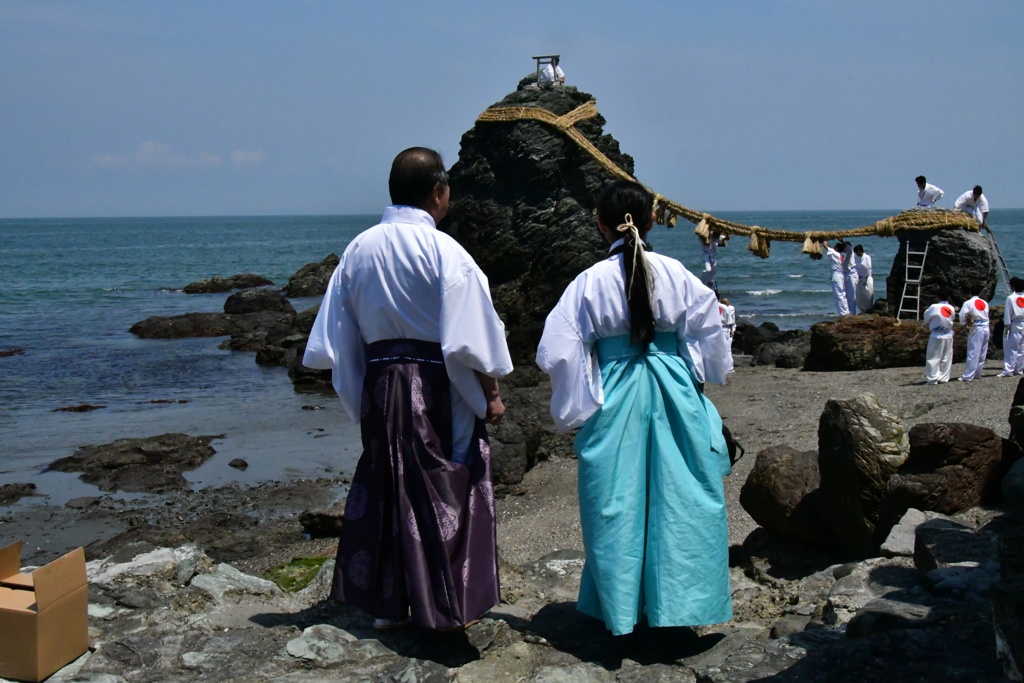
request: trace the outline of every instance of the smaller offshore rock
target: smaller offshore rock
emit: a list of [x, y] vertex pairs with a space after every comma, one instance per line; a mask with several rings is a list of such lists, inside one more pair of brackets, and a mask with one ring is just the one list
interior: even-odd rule
[[101, 491], [118, 491], [160, 493], [189, 487], [181, 473], [198, 467], [217, 452], [208, 444], [219, 436], [192, 436], [180, 433], [169, 433], [152, 437], [120, 439], [107, 444], [81, 447], [72, 456], [56, 460], [47, 467], [47, 471], [80, 472], [81, 481], [96, 485]]
[[18, 501], [23, 497], [36, 495], [36, 485], [32, 483], [13, 483], [9, 484], [0, 485], [0, 506], [7, 506], [12, 505]]
[[295, 310], [287, 299], [277, 291], [260, 288], [251, 288], [233, 294], [225, 301], [223, 309], [226, 314], [245, 314], [266, 311], [281, 312], [294, 314]]
[[272, 281], [260, 275], [249, 273], [237, 274], [227, 278], [217, 276], [191, 283], [185, 286], [182, 291], [187, 294], [204, 293], [220, 293], [233, 290], [274, 285]]
[[326, 293], [327, 285], [334, 271], [340, 262], [340, 258], [332, 253], [319, 262], [309, 263], [293, 274], [282, 292], [289, 297], [307, 297], [322, 296]]

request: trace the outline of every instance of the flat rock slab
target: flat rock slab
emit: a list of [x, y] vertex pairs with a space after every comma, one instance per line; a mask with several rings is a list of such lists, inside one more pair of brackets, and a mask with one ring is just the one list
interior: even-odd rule
[[219, 436], [192, 436], [180, 433], [169, 433], [152, 437], [121, 439], [107, 444], [81, 447], [72, 456], [54, 461], [46, 469], [64, 472], [81, 472], [80, 480], [95, 485], [101, 490], [158, 493], [187, 488], [188, 484], [181, 473], [198, 468], [216, 452], [209, 444]]

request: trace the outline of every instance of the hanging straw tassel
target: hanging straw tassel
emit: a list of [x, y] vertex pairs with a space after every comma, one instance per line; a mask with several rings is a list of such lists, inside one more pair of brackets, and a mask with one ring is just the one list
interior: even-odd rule
[[823, 253], [822, 244], [820, 240], [807, 234], [801, 249], [802, 253], [808, 254], [812, 259], [819, 260], [823, 257]]
[[751, 228], [748, 245], [748, 250], [757, 256], [762, 248], [761, 243], [761, 239], [758, 234], [756, 226]]
[[695, 227], [695, 233], [706, 245], [710, 240], [710, 231], [706, 214]]
[[765, 237], [761, 237], [761, 250], [755, 254], [763, 259], [769, 258], [770, 252], [771, 243], [769, 239]]
[[671, 212], [668, 216], [666, 223], [668, 228], [673, 228], [676, 226], [678, 218], [678, 213]]

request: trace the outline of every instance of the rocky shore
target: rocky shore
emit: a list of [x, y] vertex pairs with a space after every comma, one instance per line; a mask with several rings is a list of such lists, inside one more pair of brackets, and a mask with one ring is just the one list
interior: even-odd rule
[[[0, 509], [0, 524], [27, 540], [26, 562], [43, 563], [65, 548], [85, 544], [89, 560], [91, 652], [52, 680], [107, 681], [203, 680], [722, 681], [975, 681], [1002, 680], [1003, 670], [997, 656], [988, 588], [999, 575], [998, 544], [1013, 531], [1000, 509], [975, 508], [951, 517], [925, 513], [907, 520], [902, 551], [895, 540], [886, 556], [859, 559], [839, 552], [818, 553], [784, 543], [761, 531], [737, 501], [759, 450], [783, 444], [802, 451], [817, 447], [817, 423], [826, 401], [872, 394], [907, 427], [928, 422], [968, 422], [1009, 435], [1007, 417], [1017, 382], [996, 376], [998, 365], [991, 360], [982, 381], [926, 387], [919, 367], [844, 373], [818, 373], [761, 366], [740, 366], [727, 385], [708, 390], [746, 454], [727, 481], [735, 620], [727, 624], [691, 629], [640, 629], [631, 637], [611, 638], [599, 623], [576, 613], [574, 603], [583, 558], [575, 489], [575, 462], [564, 448], [541, 449], [538, 461], [499, 503], [502, 604], [465, 634], [446, 636], [412, 631], [378, 635], [364, 614], [325, 601], [330, 559], [307, 589], [289, 594], [260, 576], [296, 557], [332, 557], [334, 540], [306, 538], [299, 517], [310, 508], [327, 509], [344, 498], [346, 478], [191, 491], [186, 489], [128, 500], [106, 495], [76, 500], [59, 509], [37, 504]], [[913, 525], [928, 525], [929, 541], [915, 553]], [[518, 392], [545, 392], [542, 381], [535, 387], [508, 389], [513, 407]]]

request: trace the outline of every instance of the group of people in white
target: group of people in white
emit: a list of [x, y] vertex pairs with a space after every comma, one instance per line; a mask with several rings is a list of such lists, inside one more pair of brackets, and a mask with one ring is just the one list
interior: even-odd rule
[[[954, 210], [965, 212], [973, 216], [982, 228], [987, 227], [987, 216], [989, 212], [988, 202], [983, 193], [983, 189], [980, 185], [976, 186], [960, 195], [954, 203]], [[936, 204], [944, 195], [944, 191], [932, 184], [928, 183], [926, 177], [922, 175], [915, 179], [918, 189], [918, 198], [917, 207], [924, 209], [936, 208]]]
[[[930, 385], [948, 382], [950, 378], [953, 353], [954, 321], [958, 309], [949, 302], [949, 290], [939, 290], [940, 301], [930, 306], [924, 313], [924, 319], [930, 330], [930, 335], [926, 355], [926, 382]], [[963, 302], [959, 312], [959, 321], [968, 331], [966, 369], [958, 381], [969, 382], [979, 378], [987, 357], [990, 338], [990, 304], [977, 296]], [[1024, 279], [1011, 277], [1010, 287], [1012, 291], [1005, 301], [1003, 350], [1004, 354], [1004, 365], [999, 377], [1019, 376], [1024, 375]]]
[[854, 245], [839, 238], [834, 248], [826, 242], [824, 246], [831, 272], [831, 285], [837, 313], [841, 316], [870, 310], [874, 304], [874, 286], [871, 257], [865, 251], [862, 245]]

